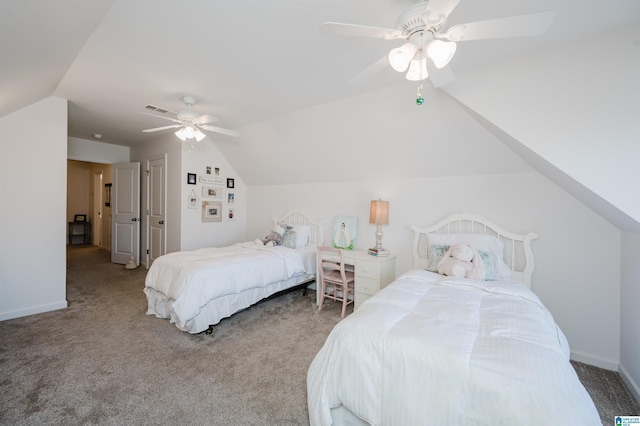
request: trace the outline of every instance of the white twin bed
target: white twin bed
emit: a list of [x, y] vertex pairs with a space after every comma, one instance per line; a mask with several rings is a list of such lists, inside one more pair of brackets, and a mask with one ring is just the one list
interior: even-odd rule
[[274, 294], [315, 280], [316, 270], [316, 247], [323, 243], [322, 224], [309, 218], [300, 210], [293, 210], [283, 216], [272, 220], [274, 224], [285, 224], [298, 236], [287, 241], [295, 241], [295, 247], [257, 245], [254, 241], [218, 248], [205, 248], [196, 250], [171, 253], [160, 257], [154, 261], [147, 274], [144, 289], [148, 304], [147, 314], [168, 319], [181, 330], [194, 334], [205, 331], [225, 318]]
[[[533, 269], [533, 256], [530, 245], [536, 234], [517, 235], [503, 230], [479, 216], [458, 213], [429, 228], [414, 227], [413, 255], [415, 268], [405, 273], [360, 306], [358, 310], [336, 325], [310, 366], [307, 377], [308, 405], [311, 425], [511, 425], [515, 424], [534, 425], [569, 424], [600, 425], [601, 421], [593, 403], [570, 364], [567, 340], [549, 312], [529, 288]], [[488, 254], [485, 264], [491, 279], [483, 281], [443, 276], [431, 271], [443, 246], [466, 241]]]

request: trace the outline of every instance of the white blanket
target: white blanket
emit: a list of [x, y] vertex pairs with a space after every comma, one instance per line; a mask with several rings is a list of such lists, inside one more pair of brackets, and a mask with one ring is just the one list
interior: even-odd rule
[[307, 379], [310, 425], [332, 425], [331, 409], [341, 407], [372, 425], [543, 425], [562, 424], [601, 425], [600, 419], [591, 399], [570, 364], [566, 339], [541, 301], [522, 283], [515, 281], [477, 281], [445, 277], [422, 270], [410, 270], [362, 305], [359, 309], [336, 326], [309, 368]]
[[252, 288], [261, 287], [306, 273], [302, 255], [295, 250], [282, 246], [270, 247], [257, 245], [253, 243], [243, 243], [221, 248], [206, 248], [190, 251], [170, 253], [155, 260], [148, 272], [145, 281], [145, 292], [149, 288], [161, 293], [173, 302], [171, 307], [178, 326], [182, 327], [199, 313], [200, 308], [212, 300], [223, 296], [237, 294]]

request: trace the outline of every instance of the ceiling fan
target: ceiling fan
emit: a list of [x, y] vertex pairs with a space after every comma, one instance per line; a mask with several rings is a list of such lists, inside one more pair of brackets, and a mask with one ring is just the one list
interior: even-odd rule
[[461, 0], [428, 0], [417, 3], [405, 10], [397, 20], [395, 28], [388, 28], [331, 22], [325, 22], [319, 31], [326, 34], [379, 38], [386, 40], [405, 40], [404, 44], [391, 50], [386, 57], [393, 69], [399, 72], [406, 72], [406, 79], [413, 81], [419, 81], [429, 78], [436, 88], [453, 81], [455, 76], [448, 66], [456, 51], [457, 43], [462, 41], [539, 35], [548, 30], [555, 16], [555, 11], [547, 11], [455, 25], [445, 29], [446, 20]]
[[195, 99], [187, 95], [181, 99], [186, 105], [188, 109], [177, 112], [147, 104], [146, 108], [161, 113], [171, 113], [175, 115], [175, 118], [163, 116], [146, 112], [141, 113], [177, 123], [170, 125], [143, 130], [143, 132], [154, 132], [174, 128], [181, 128], [174, 133], [183, 141], [195, 138], [199, 143], [205, 136], [202, 130], [219, 133], [234, 137], [238, 137], [240, 132], [210, 125], [210, 123], [217, 121], [217, 118], [209, 115], [201, 115], [191, 109], [195, 103]]

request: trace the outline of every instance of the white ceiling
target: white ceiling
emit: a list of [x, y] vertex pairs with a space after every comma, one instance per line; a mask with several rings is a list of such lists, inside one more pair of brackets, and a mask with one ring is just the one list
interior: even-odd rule
[[[307, 107], [400, 83], [405, 79], [387, 66], [368, 81], [354, 84], [349, 80], [401, 43], [392, 41], [321, 35], [318, 30], [324, 21], [334, 21], [394, 28], [397, 16], [414, 2], [407, 0], [244, 0], [225, 1], [201, 0], [0, 0], [0, 117], [45, 97], [55, 95], [69, 100], [69, 136], [90, 139], [94, 133], [104, 134], [104, 142], [131, 146], [158, 136], [141, 130], [171, 123], [140, 114], [146, 104], [151, 104], [177, 111], [183, 109], [182, 96], [189, 95], [197, 98], [196, 111], [216, 116], [220, 127], [237, 128]], [[449, 19], [447, 25], [552, 9], [558, 13], [551, 29], [541, 37], [462, 42], [451, 65], [454, 71], [468, 70], [487, 62], [562, 43], [637, 22], [640, 18], [640, 2], [633, 0], [514, 0], [506, 1], [462, 0]]]

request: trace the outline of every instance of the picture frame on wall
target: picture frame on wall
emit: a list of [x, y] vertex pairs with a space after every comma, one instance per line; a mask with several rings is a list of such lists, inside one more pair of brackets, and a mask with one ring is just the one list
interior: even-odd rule
[[358, 222], [358, 216], [336, 216], [334, 219], [334, 227], [332, 235], [332, 246], [335, 248], [347, 250], [353, 250], [355, 246], [357, 234]]
[[203, 186], [202, 189], [202, 196], [206, 198], [221, 198], [222, 194], [221, 188], [220, 187], [210, 186]]
[[236, 217], [235, 212], [235, 208], [233, 207], [227, 207], [226, 212], [226, 216], [225, 214], [226, 220], [235, 220]]
[[197, 180], [197, 175], [194, 173], [187, 173], [187, 184], [194, 185], [196, 184]]
[[198, 198], [196, 195], [195, 190], [194, 192], [193, 188], [188, 198], [188, 208], [191, 209], [197, 209], [198, 205]]
[[226, 203], [229, 204], [235, 204], [235, 193], [233, 192], [227, 192], [226, 199]]
[[233, 188], [235, 187], [235, 183], [234, 178], [227, 178], [227, 188]]
[[202, 222], [221, 222], [222, 218], [222, 203], [214, 201], [202, 201]]
[[106, 183], [104, 184], [105, 188], [105, 205], [106, 207], [110, 207], [111, 205], [111, 197], [112, 183]]

